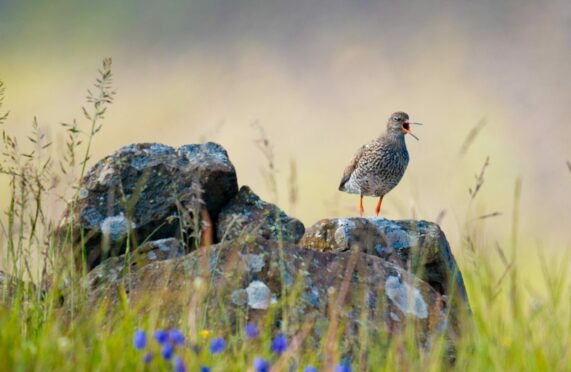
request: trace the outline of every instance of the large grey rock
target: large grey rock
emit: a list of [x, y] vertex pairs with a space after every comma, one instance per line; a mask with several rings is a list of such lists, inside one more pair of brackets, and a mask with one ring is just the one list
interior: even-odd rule
[[[121, 303], [121, 291], [128, 289], [129, 302], [133, 308], [159, 314], [160, 322], [168, 326], [177, 326], [196, 316], [205, 317], [206, 323], [200, 326], [212, 329], [242, 324], [245, 320], [255, 322], [268, 313], [278, 314], [278, 323], [287, 317], [288, 329], [298, 330], [309, 324], [313, 325], [309, 341], [313, 346], [324, 339], [328, 332], [335, 332], [334, 339], [341, 339], [340, 349], [350, 349], [359, 343], [355, 340], [365, 332], [369, 332], [373, 338], [404, 332], [406, 324], [412, 325], [420, 343], [428, 350], [431, 337], [443, 331], [449, 337], [453, 332], [449, 325], [445, 304], [440, 294], [427, 284], [411, 275], [398, 266], [371, 255], [356, 251], [336, 252], [321, 252], [282, 242], [259, 240], [255, 241], [231, 241], [200, 249], [182, 257], [151, 263], [123, 275], [103, 276], [98, 275], [111, 260], [106, 261], [87, 276], [91, 289], [89, 296], [94, 307], [102, 301], [110, 304], [111, 311]], [[284, 293], [289, 299], [282, 303]]]
[[221, 209], [238, 191], [236, 172], [225, 151], [219, 144], [207, 143], [200, 145], [186, 145], [177, 149], [161, 144], [136, 144], [124, 147], [95, 164], [81, 182], [76, 207], [67, 209], [63, 225], [59, 230], [59, 237], [68, 240], [72, 233], [72, 244], [78, 257], [80, 247], [84, 245], [88, 268], [92, 268], [108, 256], [115, 256], [124, 252], [128, 242], [132, 251], [142, 241], [177, 237], [190, 246], [192, 242], [193, 231], [197, 228], [201, 208], [205, 208], [214, 221]]
[[107, 259], [101, 264], [97, 266], [89, 273], [87, 281], [88, 288], [96, 288], [102, 283], [116, 280], [126, 273], [133, 272], [151, 263], [185, 256], [184, 243], [175, 238], [168, 238], [155, 241], [148, 242], [140, 246], [128, 255], [115, 256]]
[[295, 243], [299, 241], [303, 235], [305, 230], [304, 226], [298, 219], [288, 216], [285, 212], [275, 205], [266, 202], [261, 199], [247, 186], [242, 186], [237, 195], [222, 209], [217, 222], [217, 227], [216, 231], [217, 241], [224, 241], [236, 239], [255, 239], [259, 237], [270, 240], [281, 240], [287, 242]]
[[336, 218], [321, 220], [307, 230], [299, 245], [321, 251], [340, 252], [347, 251], [353, 248], [358, 248], [367, 253], [381, 258], [411, 272], [418, 277], [429, 284], [440, 293], [447, 296], [447, 300], [465, 308], [469, 308], [466, 291], [461, 273], [457, 265], [445, 236], [437, 224], [424, 221], [393, 221], [382, 218]]

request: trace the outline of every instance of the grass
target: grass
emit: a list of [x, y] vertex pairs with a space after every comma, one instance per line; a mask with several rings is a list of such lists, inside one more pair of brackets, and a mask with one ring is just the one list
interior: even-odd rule
[[[56, 243], [50, 234], [56, 224], [48, 215], [54, 200], [73, 208], [79, 192], [78, 181], [85, 173], [92, 145], [114, 93], [111, 84], [111, 60], [105, 60], [92, 92], [88, 93], [88, 108], [83, 109], [84, 123], [61, 124], [67, 135], [66, 145], [60, 153], [55, 153], [35, 118], [27, 145], [10, 135], [5, 126], [10, 116], [2, 108], [4, 88], [0, 82], [0, 124], [2, 128], [3, 157], [0, 170], [9, 180], [10, 198], [3, 212], [0, 241], [4, 255], [3, 268], [15, 279], [3, 285], [0, 300], [0, 359], [5, 369], [18, 371], [37, 370], [173, 370], [173, 363], [162, 360], [160, 345], [152, 339], [152, 333], [163, 325], [157, 314], [151, 312], [142, 316], [129, 302], [128, 294], [123, 293], [121, 307], [110, 320], [104, 305], [94, 308], [87, 305], [79, 277], [85, 267], [78, 268], [70, 255], [72, 232], [68, 231], [65, 241]], [[442, 370], [477, 371], [502, 370], [546, 371], [571, 369], [571, 307], [567, 265], [569, 256], [551, 258], [540, 252], [532, 259], [542, 275], [535, 279], [541, 289], [530, 288], [528, 273], [521, 252], [530, 251], [518, 228], [519, 206], [522, 184], [519, 179], [515, 182], [512, 220], [504, 228], [511, 233], [511, 240], [503, 247], [486, 235], [486, 222], [498, 214], [476, 216], [471, 207], [485, 181], [486, 160], [467, 199], [467, 212], [461, 241], [455, 248], [466, 284], [472, 308], [472, 317], [461, 323], [462, 333], [457, 343], [455, 362], [449, 363], [443, 343], [436, 342], [430, 350], [420, 351], [407, 333], [392, 338], [360, 339], [357, 354], [349, 361], [354, 370], [388, 371], [399, 370], [437, 371]], [[253, 370], [256, 358], [268, 361], [275, 370], [287, 370], [293, 366], [300, 370], [309, 365], [321, 368], [340, 364], [343, 356], [338, 340], [324, 339], [321, 344], [307, 346], [299, 341], [305, 330], [287, 330], [288, 348], [282, 355], [271, 351], [273, 317], [283, 305], [284, 314], [295, 293], [288, 293], [260, 325], [260, 337], [248, 339], [243, 329], [233, 330], [228, 326], [210, 327], [202, 321], [200, 301], [208, 301], [208, 283], [194, 283], [196, 296], [188, 315], [195, 313], [197, 320], [182, 326], [188, 345], [175, 350], [190, 371], [207, 366], [217, 371]], [[274, 199], [278, 200], [272, 147], [259, 126], [262, 139], [257, 143], [268, 162], [266, 177]], [[133, 344], [135, 329], [146, 330], [148, 347], [155, 357], [149, 365], [144, 362], [145, 351], [138, 351]], [[69, 311], [60, 307], [59, 285], [46, 286], [48, 279], [67, 287], [73, 303]], [[289, 203], [295, 204], [299, 181], [292, 161]], [[210, 349], [212, 340], [222, 337], [225, 341], [224, 351], [214, 354]], [[484, 124], [479, 124], [462, 147], [463, 153]]]

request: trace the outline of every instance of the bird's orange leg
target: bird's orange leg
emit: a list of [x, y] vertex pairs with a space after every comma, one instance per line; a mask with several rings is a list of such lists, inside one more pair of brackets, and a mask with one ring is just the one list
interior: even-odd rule
[[363, 217], [364, 212], [363, 199], [363, 195], [360, 195], [360, 216]]
[[379, 216], [380, 211], [383, 198], [382, 196], [380, 197], [379, 198], [378, 203], [377, 203], [375, 211], [377, 217], [378, 216]]

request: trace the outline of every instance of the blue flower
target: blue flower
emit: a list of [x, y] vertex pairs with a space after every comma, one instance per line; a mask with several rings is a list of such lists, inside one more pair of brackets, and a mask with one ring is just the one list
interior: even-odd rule
[[147, 339], [146, 334], [143, 330], [137, 329], [135, 331], [133, 342], [136, 349], [141, 350], [145, 348], [147, 344]]
[[175, 372], [186, 372], [186, 368], [184, 364], [184, 362], [180, 356], [175, 356], [174, 361], [174, 368]]
[[349, 364], [345, 363], [341, 363], [335, 366], [335, 372], [351, 372], [351, 367]]
[[147, 364], [148, 364], [152, 361], [153, 357], [153, 354], [149, 352], [145, 355], [144, 359], [144, 363]]
[[211, 371], [210, 367], [204, 366], [200, 366], [200, 372], [209, 372]]
[[256, 372], [269, 372], [270, 368], [270, 364], [267, 361], [257, 357], [254, 360], [253, 366], [255, 371]]
[[287, 348], [287, 339], [285, 335], [281, 333], [280, 332], [272, 341], [271, 346], [271, 350], [276, 353], [278, 354], [282, 354]]
[[174, 350], [172, 345], [168, 343], [164, 343], [162, 348], [161, 351], [161, 353], [164, 359], [167, 360], [171, 359], [174, 353]]
[[180, 346], [184, 344], [185, 340], [185, 338], [183, 334], [180, 330], [176, 329], [174, 329], [169, 332], [169, 338], [172, 343], [177, 346]]
[[216, 338], [212, 340], [210, 346], [210, 350], [212, 354], [216, 354], [220, 353], [225, 350], [226, 344], [226, 343], [224, 339], [222, 338]]
[[248, 338], [253, 339], [251, 338], [256, 338], [259, 336], [259, 332], [258, 328], [255, 324], [251, 323], [248, 323], [245, 328], [245, 333], [247, 337]]
[[318, 369], [310, 365], [309, 365], [305, 367], [304, 372], [318, 372]]
[[156, 330], [154, 333], [154, 338], [158, 343], [162, 345], [166, 343], [168, 341], [169, 337], [168, 333], [164, 330]]

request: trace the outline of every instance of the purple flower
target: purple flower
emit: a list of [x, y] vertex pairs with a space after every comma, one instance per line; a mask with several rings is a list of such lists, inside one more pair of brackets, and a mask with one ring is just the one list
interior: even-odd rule
[[162, 348], [161, 350], [161, 354], [165, 360], [167, 360], [171, 359], [174, 353], [173, 347], [172, 345], [168, 343], [164, 343]]
[[269, 372], [270, 366], [270, 365], [267, 361], [257, 357], [254, 360], [253, 366], [255, 371], [258, 372]]
[[147, 344], [147, 339], [146, 334], [143, 330], [137, 329], [135, 331], [133, 342], [136, 349], [141, 350], [145, 348]]
[[148, 364], [152, 361], [153, 357], [153, 354], [149, 352], [145, 355], [144, 359], [144, 363], [147, 364]]
[[351, 372], [351, 368], [349, 364], [345, 363], [341, 363], [335, 366], [335, 372]]
[[210, 367], [204, 366], [200, 366], [200, 372], [209, 372], [211, 371]]
[[154, 333], [154, 338], [158, 343], [162, 345], [166, 343], [167, 342], [169, 337], [168, 333], [164, 330], [156, 330]]
[[174, 361], [174, 368], [175, 372], [186, 372], [186, 368], [184, 362], [180, 356], [175, 356]]
[[318, 372], [318, 369], [310, 365], [309, 365], [305, 367], [304, 372]]
[[281, 333], [280, 332], [272, 341], [271, 346], [271, 350], [276, 353], [278, 354], [282, 354], [287, 348], [287, 339], [285, 335]]
[[210, 346], [210, 350], [212, 354], [216, 354], [220, 353], [225, 350], [226, 344], [226, 343], [224, 339], [219, 337], [212, 340]]
[[256, 338], [259, 336], [259, 332], [258, 328], [255, 324], [251, 323], [248, 323], [245, 328], [245, 333], [247, 337], [251, 339]]
[[185, 340], [185, 338], [183, 334], [180, 330], [176, 329], [174, 329], [169, 332], [169, 338], [172, 343], [176, 346], [180, 346], [184, 344]]

